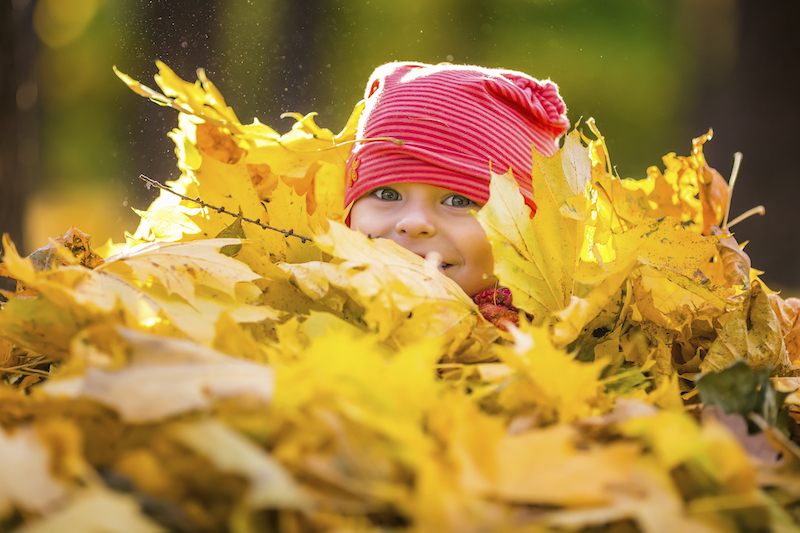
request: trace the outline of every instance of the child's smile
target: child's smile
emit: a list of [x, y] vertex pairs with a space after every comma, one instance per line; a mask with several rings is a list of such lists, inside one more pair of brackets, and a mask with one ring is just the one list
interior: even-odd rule
[[427, 184], [402, 182], [376, 189], [356, 201], [350, 213], [350, 227], [372, 237], [381, 237], [390, 239], [407, 249], [424, 257], [432, 253], [440, 255], [437, 259], [443, 272], [457, 283], [470, 296], [493, 286], [493, 258], [490, 244], [483, 229], [471, 212], [482, 207], [473, 201], [450, 190]]

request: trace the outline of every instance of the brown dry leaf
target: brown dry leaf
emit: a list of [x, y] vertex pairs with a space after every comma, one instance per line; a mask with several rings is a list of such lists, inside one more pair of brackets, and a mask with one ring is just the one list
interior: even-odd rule
[[127, 366], [115, 371], [89, 367], [82, 376], [51, 380], [41, 387], [50, 397], [92, 398], [118, 411], [123, 419], [132, 423], [155, 422], [190, 411], [209, 409], [215, 400], [239, 396], [250, 396], [265, 404], [270, 403], [274, 388], [273, 372], [269, 367], [229, 356], [186, 340], [167, 338], [118, 327], [118, 333], [128, 346], [129, 360]]
[[725, 287], [746, 290], [750, 287], [751, 260], [733, 236], [729, 234], [725, 237], [719, 227], [711, 226], [711, 235], [724, 236], [717, 244], [718, 255], [716, 259], [716, 269], [711, 265], [707, 266], [708, 271], [715, 273], [709, 276], [711, 281]]
[[722, 408], [716, 405], [707, 405], [703, 407], [702, 416], [702, 421], [713, 420], [725, 426], [738, 441], [750, 456], [766, 463], [774, 463], [778, 461], [779, 457], [778, 451], [771, 445], [765, 433], [761, 432], [751, 435], [748, 430], [747, 423], [743, 416], [738, 413], [734, 413], [726, 414]]
[[770, 299], [756, 280], [752, 285], [748, 304], [741, 310], [736, 310], [731, 313], [718, 337], [714, 342], [700, 367], [703, 372], [719, 371], [737, 359], [745, 359], [751, 367], [758, 369], [771, 365], [774, 373], [779, 373], [791, 365], [784, 342], [779, 320], [770, 304]]
[[13, 356], [13, 349], [14, 347], [12, 343], [6, 340], [0, 338], [0, 369], [7, 367], [11, 367], [18, 363], [18, 358]]
[[103, 259], [94, 252], [91, 247], [91, 236], [72, 226], [66, 233], [54, 239], [46, 246], [38, 249], [29, 256], [37, 270], [47, 270], [58, 264], [79, 264], [90, 268], [94, 268], [103, 264]]
[[755, 480], [756, 468], [736, 439], [723, 425], [712, 419], [707, 420], [704, 425], [699, 426], [696, 421], [684, 412], [674, 411], [661, 411], [654, 415], [630, 419], [622, 424], [620, 428], [623, 434], [632, 437], [637, 437], [646, 443], [654, 457], [663, 468], [670, 471], [679, 466], [689, 464], [722, 486], [727, 494], [747, 494], [756, 489]]
[[768, 294], [770, 304], [778, 319], [784, 341], [789, 357], [793, 364], [800, 362], [800, 298], [789, 298], [785, 300], [777, 294]]

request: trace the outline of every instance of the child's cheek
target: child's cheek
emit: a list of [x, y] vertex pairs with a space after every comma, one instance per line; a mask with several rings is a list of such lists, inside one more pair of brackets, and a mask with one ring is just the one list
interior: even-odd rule
[[379, 218], [375, 216], [374, 210], [368, 201], [362, 198], [354, 203], [349, 215], [349, 228], [360, 231], [365, 235], [376, 234], [375, 228], [373, 227]]

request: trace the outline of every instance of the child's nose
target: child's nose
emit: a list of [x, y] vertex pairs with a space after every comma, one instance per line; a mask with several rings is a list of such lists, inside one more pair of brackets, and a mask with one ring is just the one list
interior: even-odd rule
[[436, 232], [436, 228], [431, 216], [423, 209], [411, 206], [405, 209], [398, 220], [395, 229], [398, 234], [404, 234], [410, 237], [426, 237], [433, 236]]

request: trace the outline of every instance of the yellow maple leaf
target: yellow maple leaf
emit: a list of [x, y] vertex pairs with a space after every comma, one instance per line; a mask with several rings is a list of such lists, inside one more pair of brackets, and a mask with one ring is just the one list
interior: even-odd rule
[[179, 78], [172, 70], [161, 61], [156, 61], [159, 72], [154, 78], [156, 82], [165, 94], [159, 93], [114, 68], [115, 74], [130, 88], [139, 95], [146, 97], [160, 105], [172, 107], [184, 113], [196, 115], [209, 122], [229, 127], [235, 130], [240, 123], [233, 112], [225, 103], [223, 98], [216, 88], [206, 77], [202, 69], [198, 71], [198, 81], [193, 84], [188, 83]]
[[564, 147], [549, 159], [533, 151], [532, 183], [537, 211], [532, 219], [515, 180], [510, 173], [503, 175], [492, 174], [489, 200], [476, 215], [490, 239], [495, 260], [495, 273], [501, 284], [510, 288], [514, 295], [514, 305], [533, 315], [534, 323], [541, 324], [555, 312], [568, 307], [575, 289], [581, 251], [592, 246], [593, 233], [589, 184], [592, 172], [589, 150], [580, 142], [578, 131], [574, 131], [566, 138]]
[[[146, 330], [154, 328], [167, 336], [184, 334], [207, 345], [214, 339], [214, 326], [223, 312], [236, 322], [258, 322], [278, 319], [278, 313], [270, 307], [250, 304], [261, 294], [249, 280], [260, 278], [245, 265], [218, 253], [215, 249], [228, 243], [239, 243], [238, 239], [218, 239], [204, 245], [202, 241], [164, 245], [153, 243], [125, 251], [123, 255], [106, 262], [104, 268], [90, 269], [80, 266], [65, 266], [42, 272], [34, 271], [29, 260], [15, 255], [13, 247], [7, 247], [5, 258], [13, 273], [41, 295], [33, 299], [12, 299], [0, 317], [0, 322], [7, 337], [39, 353], [47, 353], [50, 357], [63, 358], [69, 356], [71, 339], [87, 324], [113, 323]], [[151, 273], [159, 279], [166, 275], [165, 283], [144, 283], [124, 263], [145, 260], [140, 272], [147, 282]], [[181, 295], [180, 290], [191, 291], [191, 295]], [[172, 283], [172, 292], [167, 288]]]
[[[315, 225], [316, 218], [313, 222], [309, 215], [305, 195], [300, 195], [291, 187], [281, 181], [273, 192], [273, 196], [267, 207], [267, 211], [271, 225], [282, 228], [291, 228], [296, 234], [312, 237], [320, 227]], [[265, 236], [264, 246], [280, 260], [291, 262], [300, 262], [316, 260], [321, 260], [321, 253], [317, 245], [311, 241], [305, 241], [295, 238], [288, 238], [275, 232], [270, 232], [271, 234]]]
[[592, 118], [586, 122], [597, 138], [589, 143], [592, 162], [592, 187], [597, 194], [598, 226], [603, 228], [607, 227], [615, 231], [626, 230], [640, 223], [646, 218], [672, 217], [694, 232], [711, 236], [711, 228], [721, 224], [730, 199], [730, 189], [719, 173], [708, 165], [702, 151], [703, 144], [712, 138], [711, 131], [693, 140], [691, 155], [678, 157], [673, 152], [663, 157], [666, 168], [664, 173], [651, 166], [647, 171], [648, 177], [640, 180], [628, 179], [621, 180], [613, 175], [604, 138], [599, 132]]
[[698, 315], [701, 309], [710, 309], [709, 315], [722, 316], [729, 302], [707, 287], [666, 269], [661, 270], [650, 267], [641, 267], [631, 275], [630, 279], [632, 291], [635, 296], [635, 310], [632, 318], [634, 322], [648, 321], [669, 329], [680, 331], [684, 323], [689, 322]]
[[674, 217], [695, 232], [710, 236], [712, 227], [721, 225], [730, 197], [730, 192], [727, 184], [717, 171], [708, 166], [702, 151], [703, 144], [712, 138], [712, 131], [693, 140], [692, 156], [678, 157], [673, 153], [664, 156], [663, 161], [666, 168], [664, 174], [655, 167], [647, 169], [648, 178], [644, 180], [622, 180], [622, 186], [630, 190], [640, 190], [645, 192], [649, 208], [645, 214], [649, 217], [657, 218], [665, 216]]
[[[220, 179], [237, 182], [239, 186], [250, 185], [255, 194], [255, 200], [269, 200], [280, 179], [290, 185], [302, 196], [306, 196], [309, 212], [313, 213], [329, 188], [333, 198], [343, 197], [344, 183], [344, 169], [359, 117], [364, 107], [362, 102], [356, 105], [350, 118], [342, 131], [335, 136], [330, 130], [317, 126], [314, 120], [315, 112], [304, 115], [290, 113], [284, 114], [297, 120], [289, 133], [281, 135], [257, 121], [249, 125], [242, 125], [211, 82], [207, 79], [202, 71], [198, 71], [199, 82], [191, 84], [182, 80], [163, 63], [158, 62], [159, 72], [155, 79], [165, 94], [158, 93], [116, 70], [117, 75], [132, 89], [139, 94], [180, 111], [179, 128], [170, 134], [176, 144], [180, 168], [188, 176], [203, 172], [218, 176], [213, 180], [206, 179], [194, 181], [204, 186], [212, 186]], [[323, 201], [328, 218], [341, 218], [343, 203], [334, 207], [332, 203]], [[231, 194], [225, 198], [240, 202], [254, 196], [249, 194]], [[203, 162], [210, 159], [228, 166], [203, 169]], [[218, 205], [200, 189], [200, 197], [209, 204]], [[167, 200], [167, 205], [175, 205], [175, 200]], [[247, 217], [250, 209], [242, 205]], [[323, 183], [317, 186], [317, 174]], [[206, 167], [214, 167], [213, 163], [205, 162]], [[214, 235], [220, 230], [217, 228], [208, 235]], [[340, 178], [332, 181], [332, 174]], [[196, 197], [193, 190], [188, 196]], [[137, 234], [146, 233], [142, 228]]]
[[[304, 116], [293, 114], [284, 114], [297, 119], [291, 131], [283, 135], [277, 140], [266, 140], [255, 137], [253, 141], [254, 146], [247, 154], [247, 163], [253, 165], [268, 164], [272, 173], [289, 178], [301, 179], [305, 177], [310, 166], [315, 163], [345, 164], [351, 146], [346, 142], [354, 139], [355, 127], [364, 104], [358, 104], [346, 126], [338, 135], [334, 135], [330, 130], [318, 127], [314, 121], [315, 112]], [[344, 174], [342, 165], [342, 177]]]
[[511, 330], [516, 343], [513, 347], [499, 346], [495, 348], [500, 359], [525, 377], [524, 381], [513, 383], [501, 394], [501, 399], [511, 405], [533, 403], [542, 411], [544, 417], [564, 422], [570, 422], [582, 417], [589, 416], [594, 410], [604, 386], [599, 379], [601, 373], [606, 366], [605, 362], [584, 363], [575, 360], [574, 356], [554, 346], [548, 330], [544, 328], [523, 325], [522, 330]]
[[629, 230], [613, 234], [613, 239], [618, 255], [623, 257], [635, 251], [642, 263], [661, 269], [672, 270], [703, 285], [707, 280], [701, 269], [716, 252], [715, 246], [720, 237], [706, 237], [685, 229], [674, 218], [647, 219]]
[[575, 233], [567, 228], [573, 222], [562, 217], [559, 211], [562, 202], [546, 195], [547, 187], [540, 178], [534, 185], [537, 191], [535, 198], [538, 210], [534, 219], [530, 220], [530, 208], [525, 205], [517, 184], [509, 172], [505, 175], [492, 175], [489, 200], [478, 213], [477, 217], [484, 229], [491, 244], [495, 262], [495, 273], [501, 284], [510, 288], [514, 292], [514, 305], [533, 315], [536, 323], [540, 323], [553, 312], [567, 306], [572, 292], [576, 255], [575, 241], [570, 241], [569, 235]]

